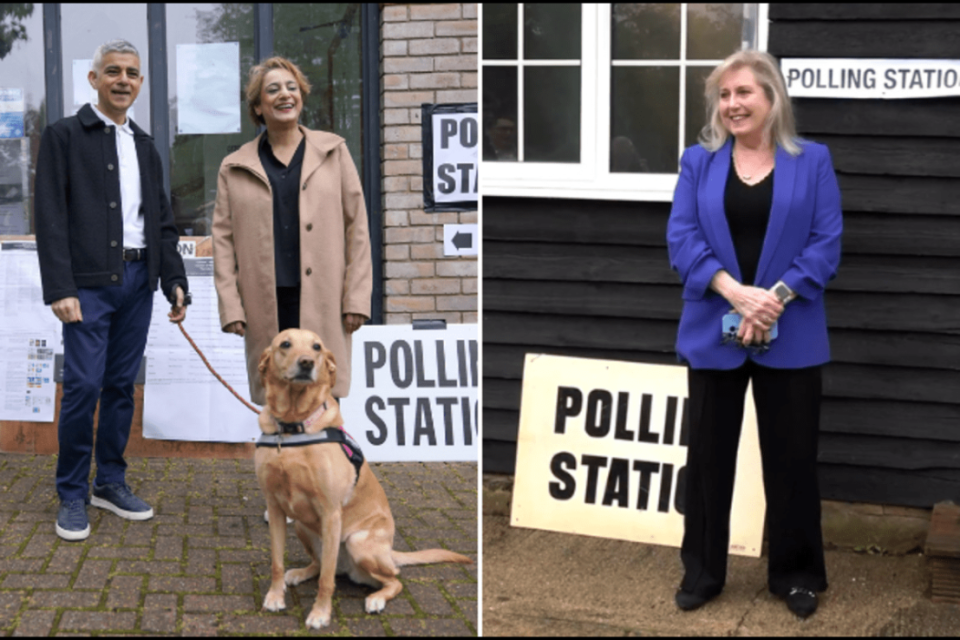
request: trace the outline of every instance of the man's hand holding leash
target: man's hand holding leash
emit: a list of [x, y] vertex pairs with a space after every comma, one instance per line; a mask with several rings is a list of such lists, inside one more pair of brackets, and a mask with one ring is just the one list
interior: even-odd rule
[[172, 305], [171, 310], [168, 314], [168, 317], [172, 323], [180, 323], [185, 319], [186, 313], [186, 308], [191, 302], [191, 297], [189, 294], [185, 295], [181, 287], [177, 286], [171, 295], [170, 300]]

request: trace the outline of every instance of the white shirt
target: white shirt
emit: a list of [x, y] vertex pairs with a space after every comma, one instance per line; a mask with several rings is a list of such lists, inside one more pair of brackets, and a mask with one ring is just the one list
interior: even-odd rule
[[116, 127], [117, 132], [115, 137], [119, 162], [119, 172], [123, 229], [123, 248], [142, 248], [146, 247], [144, 232], [144, 220], [140, 213], [142, 198], [139, 164], [134, 139], [134, 133], [127, 117], [123, 125], [118, 125], [102, 113], [91, 103], [92, 108], [101, 120], [109, 126]]

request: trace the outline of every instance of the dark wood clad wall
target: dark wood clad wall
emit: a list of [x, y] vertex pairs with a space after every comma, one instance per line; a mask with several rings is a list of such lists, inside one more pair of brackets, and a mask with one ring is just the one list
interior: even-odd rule
[[[833, 361], [825, 370], [819, 470], [824, 499], [929, 507], [942, 499], [960, 500], [960, 97], [923, 100], [794, 100], [800, 134], [830, 147], [842, 192], [845, 228], [840, 273], [826, 293]], [[681, 305], [679, 279], [669, 268], [664, 241], [670, 203], [484, 197], [483, 202], [483, 462], [485, 471], [513, 473], [524, 353], [533, 352], [657, 363], [675, 363], [674, 342]], [[771, 5], [769, 51], [777, 57], [955, 58], [960, 48], [960, 6], [945, 4], [869, 4]]]

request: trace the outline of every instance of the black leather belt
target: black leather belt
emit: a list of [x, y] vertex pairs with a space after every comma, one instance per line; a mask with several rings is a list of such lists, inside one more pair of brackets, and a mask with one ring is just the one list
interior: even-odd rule
[[136, 249], [123, 249], [123, 257], [124, 261], [140, 261], [146, 258], [146, 248], [138, 248]]

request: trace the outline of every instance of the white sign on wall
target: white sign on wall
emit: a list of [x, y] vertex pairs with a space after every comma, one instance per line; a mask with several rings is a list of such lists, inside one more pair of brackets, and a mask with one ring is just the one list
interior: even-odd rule
[[479, 130], [477, 114], [461, 113], [442, 113], [433, 115], [434, 198], [437, 203], [477, 200], [477, 175]]
[[478, 255], [478, 224], [446, 224], [443, 226], [444, 236], [444, 256], [474, 256]]
[[[524, 371], [511, 525], [678, 547], [682, 543], [687, 446], [687, 386], [686, 367], [527, 354]], [[749, 391], [737, 457], [737, 472], [730, 521], [730, 554], [760, 557], [765, 507], [755, 411]]]
[[915, 98], [930, 98], [960, 95], [960, 60], [880, 59], [834, 59], [786, 58], [781, 60], [781, 68], [790, 98], [900, 99]]

